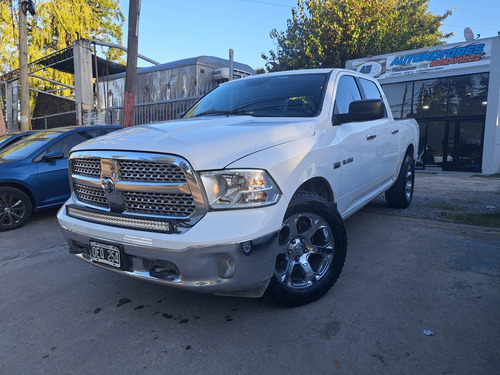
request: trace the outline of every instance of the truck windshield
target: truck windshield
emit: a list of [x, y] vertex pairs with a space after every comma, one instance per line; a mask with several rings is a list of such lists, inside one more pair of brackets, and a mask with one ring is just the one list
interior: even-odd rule
[[216, 116], [247, 115], [261, 117], [315, 117], [321, 112], [321, 105], [329, 73], [310, 73], [308, 74], [272, 75], [265, 75], [235, 80], [222, 85], [202, 98], [189, 109], [183, 118], [188, 118], [206, 116]]

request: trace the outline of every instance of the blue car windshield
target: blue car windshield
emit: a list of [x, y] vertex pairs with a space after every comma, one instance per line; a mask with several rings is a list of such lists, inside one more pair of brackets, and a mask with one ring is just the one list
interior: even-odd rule
[[265, 75], [248, 78], [244, 78], [229, 82], [220, 86], [202, 98], [189, 109], [183, 118], [188, 118], [206, 116], [217, 116], [248, 115], [256, 117], [313, 117], [319, 115], [329, 73], [309, 73], [305, 74], [273, 75]]
[[14, 160], [18, 160], [23, 159], [40, 149], [45, 145], [52, 141], [55, 138], [59, 136], [62, 133], [58, 131], [44, 131], [35, 133], [15, 143], [0, 151], [0, 159]]
[[4, 135], [0, 135], [0, 148], [4, 143], [8, 142], [9, 138], [10, 138], [13, 136], [9, 134], [2, 134]]

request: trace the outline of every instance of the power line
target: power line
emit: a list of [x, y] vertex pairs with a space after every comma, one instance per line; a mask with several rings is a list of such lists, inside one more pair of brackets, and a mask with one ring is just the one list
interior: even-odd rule
[[275, 3], [263, 1], [253, 0], [240, 0], [242, 1], [255, 3], [269, 5], [285, 7], [290, 8], [290, 9], [294, 7], [288, 5]]
[[[490, 28], [481, 27], [473, 26], [467, 26], [469, 27], [473, 29], [481, 29], [485, 30], [498, 31], [498, 29]], [[461, 25], [447, 24], [441, 24], [444, 26], [461, 27], [463, 28], [466, 27], [465, 25]]]

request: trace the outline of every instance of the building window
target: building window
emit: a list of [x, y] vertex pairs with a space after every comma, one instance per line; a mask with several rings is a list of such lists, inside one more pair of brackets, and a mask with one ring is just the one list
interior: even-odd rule
[[415, 117], [419, 118], [440, 117], [445, 117], [447, 112], [448, 92], [448, 84], [449, 78], [444, 78], [438, 79], [420, 81], [416, 81], [414, 85], [413, 102]]
[[413, 93], [413, 82], [405, 82], [403, 83], [389, 84], [383, 85], [383, 89], [389, 103], [393, 117], [397, 119], [404, 118], [412, 117], [412, 105], [411, 101]]
[[481, 115], [486, 115], [489, 73], [458, 76], [446, 78], [382, 85], [391, 108], [394, 118], [405, 118], [409, 117], [424, 118]]
[[481, 74], [463, 76], [451, 77], [449, 87], [448, 116], [486, 115], [489, 73], [485, 73]]

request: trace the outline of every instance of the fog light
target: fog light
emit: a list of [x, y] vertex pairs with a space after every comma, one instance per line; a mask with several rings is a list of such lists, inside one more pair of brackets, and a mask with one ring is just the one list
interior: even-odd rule
[[252, 250], [252, 241], [248, 241], [241, 243], [241, 247], [243, 251], [244, 254], [248, 256], [249, 255], [251, 254]]
[[156, 261], [143, 260], [143, 264], [146, 271], [148, 271], [150, 276], [155, 278], [164, 279], [172, 281], [178, 278], [179, 272], [177, 268], [173, 263], [166, 261], [154, 260]]
[[222, 254], [216, 256], [216, 261], [219, 277], [222, 279], [229, 279], [233, 277], [234, 271], [234, 261], [232, 257], [228, 255]]

